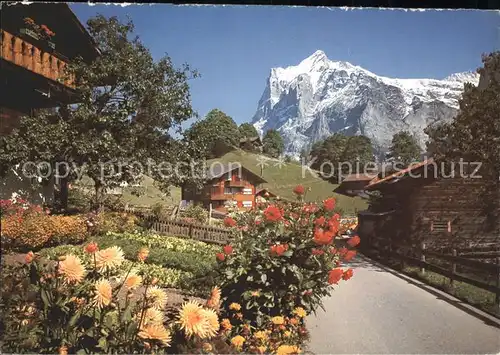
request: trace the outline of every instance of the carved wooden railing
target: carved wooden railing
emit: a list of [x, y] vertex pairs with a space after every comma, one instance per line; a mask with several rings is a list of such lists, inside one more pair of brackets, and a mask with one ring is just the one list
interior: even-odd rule
[[75, 88], [73, 78], [65, 78], [64, 68], [67, 64], [65, 61], [52, 54], [42, 50], [30, 43], [4, 30], [0, 29], [1, 37], [1, 58], [47, 78], [63, 84], [71, 88]]

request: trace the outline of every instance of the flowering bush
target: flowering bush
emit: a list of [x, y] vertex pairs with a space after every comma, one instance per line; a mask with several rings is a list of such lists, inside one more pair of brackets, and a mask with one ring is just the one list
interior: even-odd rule
[[[14, 353], [26, 352], [41, 353], [129, 353], [165, 351], [169, 347], [191, 346], [199, 341], [209, 341], [217, 337], [220, 326], [215, 299], [211, 300], [212, 309], [193, 301], [184, 304], [174, 317], [167, 319], [167, 293], [157, 285], [158, 280], [148, 274], [140, 275], [133, 264], [125, 269], [123, 251], [118, 247], [100, 249], [96, 243], [90, 243], [83, 248], [86, 257], [70, 254], [55, 259], [45, 259], [31, 252], [25, 254], [25, 263], [5, 265], [2, 287], [2, 316], [1, 327], [3, 350]], [[142, 248], [137, 254], [137, 262], [142, 263], [148, 258], [149, 250]]]
[[320, 205], [310, 203], [278, 201], [274, 204], [262, 204], [257, 208], [245, 214], [234, 216], [237, 223], [235, 227], [242, 231], [242, 236], [216, 254], [221, 267], [223, 297], [225, 306], [234, 303], [241, 304], [240, 318], [247, 320], [251, 325], [259, 328], [264, 325], [268, 316], [278, 316], [291, 317], [296, 307], [301, 307], [308, 313], [315, 311], [321, 304], [322, 297], [330, 294], [332, 284], [337, 284], [342, 280], [348, 280], [353, 274], [352, 270], [340, 268], [342, 261], [352, 259], [356, 252], [352, 249], [359, 241], [359, 237], [352, 238], [348, 247], [335, 247], [335, 237], [341, 234], [340, 215], [335, 212], [335, 199], [329, 198]]
[[85, 215], [87, 225], [91, 234], [94, 235], [102, 235], [111, 232], [118, 233], [133, 232], [139, 229], [139, 220], [135, 215], [122, 212], [100, 212], [98, 213], [92, 212]]
[[2, 200], [1, 204], [2, 208], [1, 230], [2, 244], [7, 249], [15, 249], [19, 250], [28, 249], [38, 249], [42, 247], [63, 243], [78, 243], [84, 241], [87, 237], [87, 227], [83, 218], [76, 216], [53, 216], [48, 214], [50, 210], [45, 210], [40, 206], [30, 204], [23, 200]]

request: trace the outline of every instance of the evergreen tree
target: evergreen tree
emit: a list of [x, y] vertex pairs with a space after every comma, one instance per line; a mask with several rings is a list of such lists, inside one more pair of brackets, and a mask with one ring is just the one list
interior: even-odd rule
[[272, 157], [277, 158], [283, 153], [284, 149], [284, 143], [283, 139], [278, 131], [273, 129], [269, 129], [265, 134], [263, 140], [263, 153]]
[[252, 124], [248, 123], [242, 123], [239, 127], [240, 137], [243, 138], [251, 138], [259, 136], [259, 135], [256, 129]]
[[407, 167], [410, 163], [415, 162], [420, 160], [421, 150], [415, 137], [407, 131], [402, 131], [395, 134], [392, 139], [392, 143], [389, 149], [389, 157], [393, 158], [398, 162], [400, 162]]

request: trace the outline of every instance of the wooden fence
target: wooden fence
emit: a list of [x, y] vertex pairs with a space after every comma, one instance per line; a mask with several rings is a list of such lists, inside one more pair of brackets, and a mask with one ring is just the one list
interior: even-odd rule
[[193, 223], [177, 220], [175, 218], [177, 210], [177, 206], [172, 208], [170, 218], [158, 218], [154, 216], [149, 206], [126, 206], [123, 212], [132, 213], [144, 220], [148, 222], [149, 229], [154, 232], [159, 234], [183, 237], [216, 244], [225, 244], [235, 236], [235, 231], [232, 229], [223, 228], [214, 226]]
[[[381, 258], [387, 261], [391, 260], [400, 263], [401, 270], [407, 265], [416, 266], [420, 268], [420, 272], [424, 274], [428, 270], [444, 276], [448, 278], [451, 285], [456, 281], [460, 281], [491, 292], [496, 295], [495, 302], [498, 311], [500, 311], [500, 250], [498, 244], [480, 247], [479, 248], [449, 248], [438, 250], [432, 250], [428, 248], [426, 243], [422, 242], [419, 247], [413, 247], [402, 245], [393, 245], [391, 241], [386, 239], [379, 239], [374, 241], [369, 245], [363, 247], [370, 253], [374, 251], [378, 253]], [[472, 274], [478, 274], [487, 275], [486, 280], [481, 281], [477, 278], [473, 278], [471, 274], [470, 270], [473, 270]], [[465, 276], [461, 270], [467, 270], [470, 276]]]
[[225, 244], [235, 236], [234, 230], [212, 226], [188, 223], [174, 220], [158, 220], [152, 221], [151, 230], [159, 234], [181, 236], [210, 243], [219, 244]]

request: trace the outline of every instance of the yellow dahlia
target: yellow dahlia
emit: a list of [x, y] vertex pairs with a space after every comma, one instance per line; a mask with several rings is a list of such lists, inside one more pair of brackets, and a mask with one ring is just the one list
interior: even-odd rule
[[296, 354], [300, 353], [300, 348], [296, 346], [288, 345], [280, 345], [276, 351], [276, 354], [279, 355], [285, 355]]
[[121, 248], [116, 246], [115, 246], [99, 251], [95, 254], [96, 264], [97, 268], [101, 271], [105, 271], [110, 270], [121, 265], [124, 260], [124, 256], [123, 252]]
[[203, 309], [201, 312], [203, 316], [204, 316], [208, 323], [208, 335], [209, 337], [213, 337], [216, 335], [220, 328], [219, 319], [218, 321], [218, 316], [214, 310], [210, 309]]
[[151, 299], [153, 307], [159, 309], [163, 309], [166, 305], [168, 298], [166, 292], [157, 286], [151, 286], [147, 291], [147, 297]]
[[103, 279], [95, 283], [95, 290], [94, 303], [97, 307], [102, 308], [105, 306], [109, 305], [111, 303], [112, 295], [112, 288], [110, 282], [107, 280]]
[[245, 342], [245, 338], [239, 335], [237, 335], [231, 339], [231, 344], [237, 348], [241, 348], [244, 342]]
[[152, 324], [144, 327], [139, 330], [138, 336], [143, 339], [157, 340], [163, 343], [163, 345], [167, 347], [170, 346], [171, 338], [170, 332], [161, 324]]
[[241, 310], [241, 305], [238, 303], [231, 303], [229, 307], [230, 310], [238, 311]]
[[266, 351], [267, 350], [267, 346], [262, 345], [262, 346], [257, 347], [257, 348], [259, 351], [259, 353], [264, 354]]
[[271, 318], [272, 323], [276, 325], [283, 325], [285, 321], [284, 322], [284, 317], [280, 316], [276, 316]]
[[305, 310], [303, 309], [305, 308], [300, 307], [296, 307], [293, 312], [295, 315], [301, 318], [303, 318], [307, 316], [307, 314]]
[[64, 261], [59, 262], [59, 271], [64, 277], [68, 282], [81, 282], [84, 277], [86, 273], [85, 267], [83, 265], [80, 259], [76, 256], [69, 254], [71, 255], [66, 255]]
[[232, 329], [232, 325], [229, 319], [228, 318], [224, 318], [221, 322], [221, 325], [224, 330], [230, 330]]
[[211, 308], [217, 309], [219, 307], [221, 299], [221, 291], [219, 287], [215, 286], [212, 290], [210, 299], [207, 302], [207, 306]]
[[[155, 308], [149, 308], [145, 311], [142, 325], [159, 325], [163, 324], [165, 318], [163, 312]], [[141, 317], [141, 313], [140, 312], [137, 317]]]
[[178, 322], [188, 337], [193, 335], [197, 335], [201, 338], [207, 338], [210, 334], [210, 326], [209, 321], [205, 315], [201, 306], [198, 302], [194, 301], [189, 301], [191, 302], [184, 303], [179, 313], [179, 318]]
[[124, 284], [126, 288], [131, 290], [136, 288], [140, 285], [142, 281], [142, 277], [141, 276], [134, 273], [130, 273], [126, 279]]
[[268, 337], [267, 333], [263, 331], [258, 331], [254, 333], [254, 337], [257, 339], [262, 340], [266, 340]]

